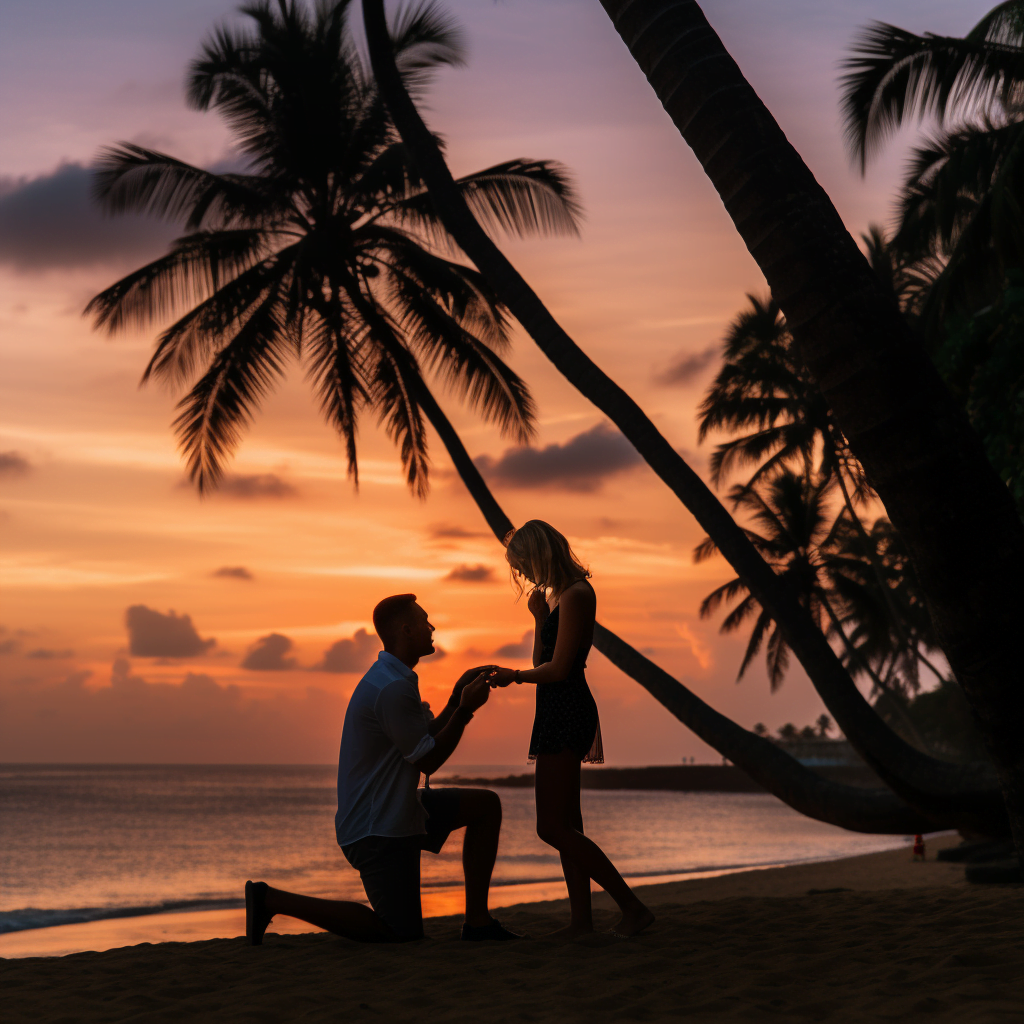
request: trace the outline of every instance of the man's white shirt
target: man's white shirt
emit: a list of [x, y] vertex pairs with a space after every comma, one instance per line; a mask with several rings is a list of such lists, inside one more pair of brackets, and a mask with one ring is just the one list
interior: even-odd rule
[[368, 836], [400, 837], [425, 833], [426, 814], [417, 793], [420, 772], [413, 764], [435, 747], [418, 688], [418, 676], [395, 656], [383, 651], [354, 689], [345, 717], [339, 759], [336, 835], [341, 847]]

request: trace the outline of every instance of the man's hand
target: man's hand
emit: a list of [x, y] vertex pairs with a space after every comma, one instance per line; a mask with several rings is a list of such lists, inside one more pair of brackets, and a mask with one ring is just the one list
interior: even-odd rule
[[538, 587], [531, 591], [528, 598], [527, 607], [535, 619], [539, 619], [546, 618], [550, 610], [546, 598], [546, 593], [544, 588]]
[[422, 706], [425, 718], [429, 721], [434, 719], [435, 717], [434, 713], [431, 710], [429, 702], [425, 701], [421, 701], [421, 706]]
[[489, 677], [489, 683], [491, 687], [506, 687], [515, 679], [515, 669], [498, 667]]
[[453, 694], [457, 699], [468, 684], [469, 685], [475, 678], [481, 674], [489, 675], [498, 667], [494, 665], [484, 665], [471, 668], [462, 674], [456, 683], [453, 689]]
[[463, 687], [460, 696], [459, 707], [469, 712], [473, 713], [485, 704], [489, 696], [490, 688], [489, 679], [487, 673], [481, 672], [476, 677]]

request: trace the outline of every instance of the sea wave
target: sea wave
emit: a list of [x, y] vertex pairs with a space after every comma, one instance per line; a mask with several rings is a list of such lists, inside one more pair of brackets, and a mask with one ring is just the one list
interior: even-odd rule
[[86, 907], [72, 908], [24, 908], [8, 911], [0, 911], [0, 934], [71, 924], [78, 924], [101, 920], [132, 917], [176, 911], [234, 909], [244, 906], [244, 900], [217, 898], [170, 901], [129, 906]]

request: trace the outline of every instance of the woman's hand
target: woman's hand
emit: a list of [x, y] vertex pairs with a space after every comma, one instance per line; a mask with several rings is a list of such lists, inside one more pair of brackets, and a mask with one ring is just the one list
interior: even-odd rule
[[549, 609], [544, 588], [538, 587], [530, 592], [527, 605], [528, 609], [536, 620], [545, 617], [549, 614]]
[[516, 670], [511, 668], [506, 668], [498, 667], [491, 675], [489, 680], [491, 687], [506, 687], [515, 679]]

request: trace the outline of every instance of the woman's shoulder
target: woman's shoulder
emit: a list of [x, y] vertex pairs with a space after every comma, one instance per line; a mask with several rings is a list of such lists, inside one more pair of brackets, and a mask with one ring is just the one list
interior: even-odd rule
[[588, 580], [584, 578], [576, 581], [564, 590], [559, 596], [558, 604], [583, 608], [596, 606], [596, 592]]

